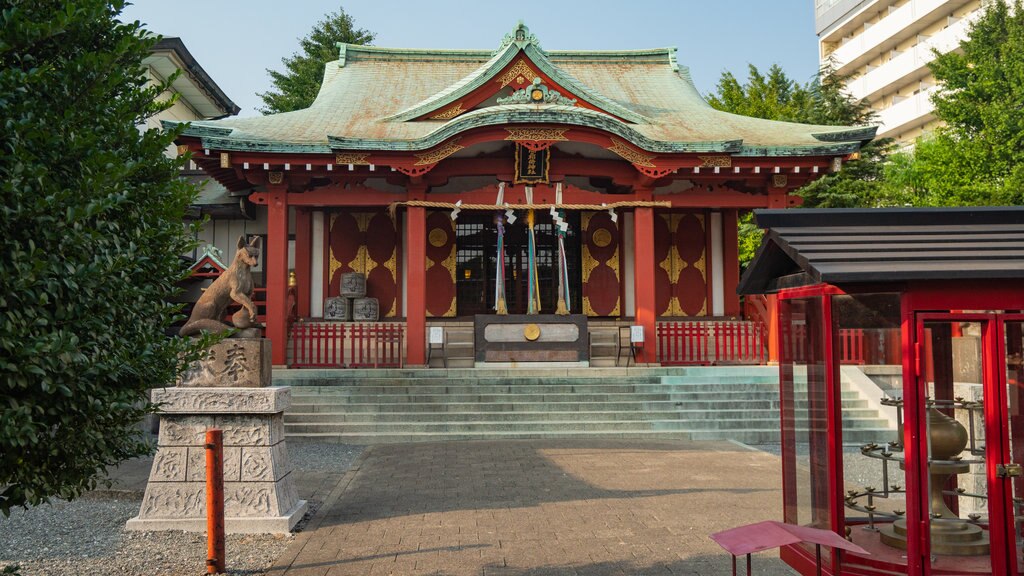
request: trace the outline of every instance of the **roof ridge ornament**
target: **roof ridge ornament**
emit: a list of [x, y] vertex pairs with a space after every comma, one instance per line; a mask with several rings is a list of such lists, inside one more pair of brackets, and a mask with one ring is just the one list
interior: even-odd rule
[[535, 77], [531, 85], [516, 91], [510, 96], [496, 99], [496, 103], [500, 105], [511, 104], [522, 104], [526, 103], [541, 104], [550, 104], [566, 106], [575, 106], [577, 100], [563, 96], [560, 92], [550, 89], [542, 83], [541, 78]]
[[499, 51], [514, 43], [521, 49], [525, 48], [528, 45], [532, 45], [539, 50], [544, 52], [536, 36], [529, 31], [528, 27], [524, 24], [523, 20], [519, 20], [511, 32], [505, 35], [497, 51]]

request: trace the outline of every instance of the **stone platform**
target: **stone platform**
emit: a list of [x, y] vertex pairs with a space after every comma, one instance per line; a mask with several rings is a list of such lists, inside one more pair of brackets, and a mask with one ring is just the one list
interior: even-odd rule
[[[126, 528], [130, 530], [167, 530], [206, 531], [206, 500], [205, 433], [210, 427], [223, 430], [224, 453], [225, 529], [227, 533], [281, 533], [290, 531], [306, 512], [306, 502], [298, 498], [284, 440], [283, 413], [291, 404], [291, 387], [208, 387], [181, 386], [154, 390], [151, 401], [160, 406], [161, 422], [158, 446], [138, 518], [129, 519]], [[217, 344], [203, 363], [222, 364], [230, 358], [249, 368], [235, 370], [237, 378], [228, 378], [226, 383], [269, 381], [269, 368], [264, 371], [263, 352], [269, 357], [269, 345], [241, 344], [230, 339]], [[187, 372], [183, 383], [212, 383], [204, 374], [224, 373], [215, 366]]]

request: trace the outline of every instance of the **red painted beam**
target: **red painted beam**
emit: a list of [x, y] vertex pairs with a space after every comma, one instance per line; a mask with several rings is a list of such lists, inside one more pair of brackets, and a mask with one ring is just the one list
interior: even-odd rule
[[272, 365], [286, 365], [287, 327], [287, 311], [286, 307], [288, 266], [287, 259], [288, 231], [288, 209], [285, 185], [271, 185], [266, 195], [268, 200], [267, 243], [267, 254], [265, 271], [267, 292], [267, 310], [266, 333], [272, 344]]

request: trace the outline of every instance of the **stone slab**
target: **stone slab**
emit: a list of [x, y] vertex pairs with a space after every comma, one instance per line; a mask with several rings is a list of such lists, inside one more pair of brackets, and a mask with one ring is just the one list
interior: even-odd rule
[[175, 414], [164, 414], [161, 419], [159, 445], [162, 449], [169, 446], [200, 446], [204, 444], [206, 430], [215, 427], [222, 429], [225, 446], [268, 446], [276, 444], [284, 440], [283, 419], [270, 415], [231, 415], [203, 416]]
[[[538, 314], [532, 315], [516, 314], [512, 315], [475, 315], [474, 320], [474, 353], [476, 362], [542, 362], [589, 361], [589, 349], [587, 339], [583, 336], [587, 334], [588, 318], [581, 314], [560, 315], [548, 314]], [[538, 340], [530, 341], [521, 336], [524, 326], [535, 323], [541, 331]], [[576, 338], [569, 338], [575, 332]]]
[[[287, 475], [279, 482], [246, 482], [224, 481], [225, 515], [235, 517], [275, 517], [281, 515], [282, 511], [291, 510], [299, 499], [293, 483]], [[151, 482], [147, 487], [140, 510], [139, 519], [179, 518], [206, 518], [206, 501], [205, 482]]]
[[[279, 516], [269, 517], [225, 517], [225, 532], [231, 534], [284, 533], [291, 532], [294, 527], [302, 518], [308, 509], [307, 500], [298, 500], [289, 512]], [[190, 532], [206, 532], [206, 518], [158, 518], [144, 519], [136, 517], [129, 520], [126, 525], [126, 530], [135, 531], [159, 531], [176, 530]]]
[[176, 413], [187, 414], [270, 414], [282, 412], [291, 405], [291, 387], [243, 388], [222, 388], [200, 387], [178, 388], [159, 388], [152, 391], [152, 402], [159, 404], [161, 413], [170, 414]]
[[271, 343], [269, 339], [255, 338], [227, 338], [211, 346], [205, 358], [194, 363], [180, 375], [177, 386], [184, 387], [270, 387], [272, 372]]

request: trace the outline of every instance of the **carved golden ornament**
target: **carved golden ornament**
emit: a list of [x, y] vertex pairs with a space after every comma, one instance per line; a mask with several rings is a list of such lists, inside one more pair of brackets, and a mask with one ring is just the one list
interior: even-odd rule
[[585, 243], [582, 248], [581, 275], [581, 279], [583, 284], [587, 283], [592, 272], [600, 263], [591, 254], [588, 246]]
[[518, 84], [524, 84], [528, 79], [532, 79], [538, 75], [527, 65], [523, 59], [520, 59], [506, 72], [495, 81], [501, 83], [501, 89], [515, 82]]
[[605, 228], [600, 228], [593, 233], [592, 238], [593, 244], [601, 248], [606, 247], [612, 243], [612, 234]]
[[681, 316], [685, 315], [682, 310], [682, 309], [677, 296], [671, 296], [668, 308], [666, 312], [668, 316]]
[[620, 253], [618, 247], [606, 263], [613, 271], [617, 280], [620, 280], [620, 276], [619, 272], [620, 264], [619, 255]]
[[570, 129], [566, 128], [506, 128], [509, 134], [505, 139], [508, 141], [567, 141], [568, 139], [564, 134]]
[[581, 218], [581, 230], [585, 233], [589, 228], [589, 224], [591, 220], [596, 213], [592, 211], [582, 211], [580, 216]]
[[453, 297], [449, 308], [443, 315], [442, 317], [456, 317], [456, 307], [457, 301], [456, 297]]
[[283, 181], [283, 171], [272, 171], [268, 173], [268, 180], [270, 184], [281, 184]]
[[369, 224], [372, 219], [375, 215], [372, 213], [359, 213], [353, 215], [357, 223], [357, 226], [360, 232], [365, 233], [368, 229]]
[[435, 247], [442, 247], [448, 242], [448, 234], [443, 228], [433, 228], [428, 235], [428, 240], [431, 245]]
[[637, 166], [650, 167], [656, 167], [652, 160], [657, 156], [645, 154], [628, 145], [624, 142], [615, 138], [611, 138], [612, 145], [606, 149], [615, 153], [626, 160]]
[[583, 311], [586, 316], [591, 317], [597, 316], [597, 314], [592, 307], [590, 301], [589, 296], [583, 296]]
[[368, 161], [369, 153], [336, 153], [335, 164], [340, 165], [344, 165], [348, 164], [355, 165], [368, 165], [371, 163]]
[[465, 147], [456, 143], [462, 138], [458, 137], [450, 140], [434, 150], [421, 154], [416, 154], [417, 162], [413, 165], [419, 166], [436, 164], [445, 158], [464, 148]]
[[446, 259], [441, 262], [441, 265], [445, 267], [449, 271], [451, 278], [452, 282], [455, 283], [456, 279], [456, 248], [453, 244], [449, 255]]
[[433, 266], [436, 264], [429, 256], [425, 256], [425, 269], [428, 270]]
[[369, 273], [367, 266], [367, 249], [365, 245], [360, 245], [358, 249], [355, 258], [348, 263], [348, 266], [352, 271], [365, 274]]
[[329, 268], [328, 281], [333, 279], [335, 272], [342, 267], [342, 263], [336, 259], [333, 248], [331, 248], [329, 256]]
[[698, 156], [698, 158], [701, 162], [701, 167], [732, 167], [732, 156], [717, 155], [715, 156]]
[[536, 323], [532, 323], [528, 324], [524, 327], [524, 338], [528, 341], [535, 341], [539, 338], [541, 334], [541, 329]]
[[700, 272], [705, 282], [707, 282], [706, 267], [706, 250], [697, 261], [691, 265]]
[[610, 316], [619, 316], [621, 313], [620, 305], [620, 301], [621, 299], [617, 296], [616, 300], [616, 304], [614, 308], [612, 310]]
[[430, 117], [431, 119], [442, 120], [449, 120], [456, 117], [466, 111], [462, 107], [462, 103], [460, 102], [455, 106], [448, 109], [435, 115]]
[[772, 187], [777, 188], [785, 188], [788, 184], [788, 176], [784, 174], [772, 174]]
[[380, 264], [389, 271], [392, 280], [397, 281], [397, 257], [396, 250], [393, 250], [391, 257], [387, 260]]

